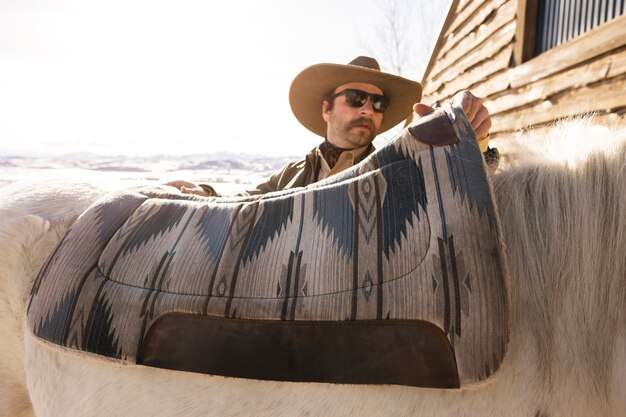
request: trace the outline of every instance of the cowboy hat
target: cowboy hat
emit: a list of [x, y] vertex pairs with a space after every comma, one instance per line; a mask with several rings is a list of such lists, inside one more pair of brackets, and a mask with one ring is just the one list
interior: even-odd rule
[[326, 136], [327, 127], [322, 115], [322, 103], [326, 95], [340, 85], [352, 82], [363, 82], [378, 86], [390, 100], [390, 104], [384, 114], [382, 125], [378, 133], [381, 133], [393, 127], [411, 114], [413, 104], [419, 101], [421, 97], [422, 87], [420, 83], [398, 76], [382, 72], [377, 61], [371, 57], [360, 56], [346, 65], [328, 63], [316, 64], [305, 69], [296, 76], [291, 85], [289, 95], [290, 104], [293, 112], [299, 122], [312, 132], [322, 137]]

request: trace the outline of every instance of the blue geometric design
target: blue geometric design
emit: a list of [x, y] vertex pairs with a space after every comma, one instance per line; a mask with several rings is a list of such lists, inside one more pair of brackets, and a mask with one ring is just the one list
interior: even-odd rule
[[76, 292], [73, 290], [67, 292], [56, 306], [50, 315], [46, 317], [46, 319], [39, 323], [34, 331], [34, 333], [43, 339], [61, 345], [65, 343], [66, 330], [70, 323], [71, 317], [76, 296]]
[[100, 242], [108, 242], [112, 235], [112, 231], [115, 231], [128, 219], [132, 212], [146, 200], [145, 197], [134, 194], [125, 194], [106, 204], [100, 204], [93, 207], [95, 221], [94, 228], [97, 232], [97, 235]]
[[426, 210], [427, 198], [425, 189], [423, 169], [421, 161], [405, 160], [383, 167], [381, 171], [387, 183], [387, 188], [384, 201], [382, 205], [383, 239], [383, 251], [388, 257], [392, 247], [396, 244], [400, 244], [400, 236], [406, 236], [407, 222], [412, 225], [412, 216], [416, 215], [420, 219], [418, 206]]
[[227, 237], [232, 214], [232, 208], [216, 206], [209, 209], [205, 207], [198, 221], [195, 226], [200, 235], [200, 241], [203, 245], [204, 252], [209, 260], [216, 261], [220, 255], [223, 246]]
[[104, 297], [100, 296], [95, 302], [92, 319], [90, 324], [86, 330], [87, 334], [85, 344], [85, 349], [90, 352], [110, 357], [117, 358], [121, 357], [118, 346], [118, 341], [115, 335], [115, 327], [113, 324], [113, 316], [111, 312], [111, 305]]
[[486, 212], [491, 226], [492, 226], [495, 219], [495, 215], [492, 209], [491, 199], [487, 184], [478, 173], [482, 173], [483, 165], [481, 157], [468, 159], [467, 155], [469, 155], [473, 152], [479, 152], [477, 143], [468, 141], [460, 141], [458, 144], [450, 146], [446, 153], [446, 159], [453, 192], [460, 193], [461, 201], [468, 199], [470, 208], [477, 203], [479, 212]]
[[327, 187], [323, 190], [313, 190], [313, 202], [314, 216], [318, 221], [318, 225], [322, 224], [323, 230], [327, 229], [331, 232], [334, 244], [338, 246], [348, 257], [352, 257], [354, 246], [354, 208], [349, 195], [349, 183], [342, 184]]
[[189, 206], [173, 201], [169, 201], [157, 206], [152, 206], [157, 208], [156, 213], [151, 213], [147, 219], [143, 219], [124, 248], [124, 255], [145, 243], [158, 235], [161, 235], [172, 228], [178, 225], [183, 216], [188, 212]]
[[253, 256], [258, 255], [265, 246], [269, 240], [273, 240], [280, 232], [293, 218], [293, 206], [294, 198], [284, 197], [268, 201], [262, 201], [262, 213], [257, 220], [244, 253], [243, 258], [244, 262], [249, 261]]
[[376, 159], [377, 157], [379, 167], [383, 167], [400, 161], [412, 159], [402, 151], [401, 147], [398, 146], [392, 141], [386, 145], [379, 150], [376, 154]]

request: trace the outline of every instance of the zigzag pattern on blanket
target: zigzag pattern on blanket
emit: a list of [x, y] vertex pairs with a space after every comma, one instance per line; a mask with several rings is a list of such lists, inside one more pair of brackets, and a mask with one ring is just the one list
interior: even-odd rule
[[38, 337], [69, 347], [135, 363], [149, 328], [164, 315], [178, 313], [242, 319], [305, 321], [422, 320], [442, 328], [453, 349], [462, 385], [482, 380], [499, 368], [508, 338], [507, 284], [503, 274], [498, 225], [481, 158], [472, 134], [458, 131], [460, 142], [442, 148], [422, 145], [405, 129], [398, 137], [357, 166], [333, 178], [306, 188], [254, 197], [221, 199], [201, 199], [146, 189], [113, 193], [95, 204], [80, 217], [41, 272], [35, 284], [29, 304], [28, 324]]

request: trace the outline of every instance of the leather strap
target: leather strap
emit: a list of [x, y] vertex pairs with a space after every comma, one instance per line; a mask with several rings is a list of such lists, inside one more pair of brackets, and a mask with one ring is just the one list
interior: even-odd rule
[[420, 118], [417, 123], [407, 128], [411, 135], [421, 142], [429, 145], [442, 146], [458, 143], [459, 141], [453, 126], [442, 108], [439, 108], [434, 111]]
[[279, 381], [372, 384], [398, 384], [423, 387], [452, 388], [460, 387], [456, 363], [450, 344], [442, 331], [431, 323], [423, 321], [379, 320], [328, 322], [257, 320], [247, 320], [184, 314], [170, 314], [157, 321], [150, 329], [140, 351], [137, 363], [163, 368], [226, 376]]

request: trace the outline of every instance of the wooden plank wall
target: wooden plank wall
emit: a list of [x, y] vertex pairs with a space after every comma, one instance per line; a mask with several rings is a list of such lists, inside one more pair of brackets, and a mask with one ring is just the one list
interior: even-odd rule
[[517, 65], [524, 27], [523, 23], [526, 0], [460, 0], [453, 8], [441, 35], [423, 79], [424, 89], [423, 103], [442, 104], [460, 90], [469, 89], [484, 99], [493, 119], [492, 137], [505, 137], [522, 128], [544, 126], [562, 118], [593, 112], [599, 115], [599, 119], [608, 123], [625, 124], [626, 102], [626, 14], [527, 61]]

